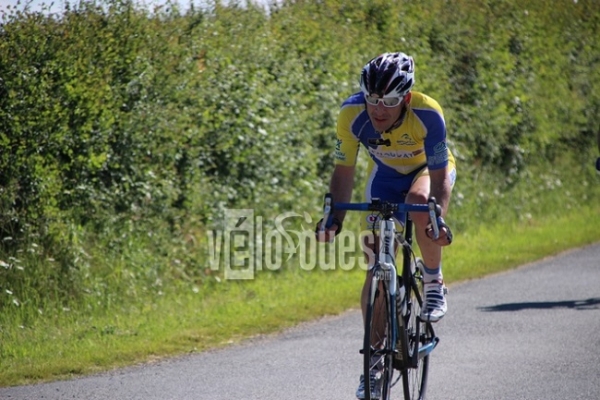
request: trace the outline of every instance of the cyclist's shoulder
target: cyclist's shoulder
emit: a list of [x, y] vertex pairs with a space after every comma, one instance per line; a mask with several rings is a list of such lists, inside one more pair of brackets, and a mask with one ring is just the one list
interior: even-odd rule
[[341, 107], [340, 112], [338, 118], [339, 121], [345, 121], [349, 123], [364, 114], [365, 114], [366, 106], [363, 94], [360, 92], [351, 95], [343, 101]]
[[365, 101], [364, 96], [362, 92], [358, 92], [351, 95], [345, 99], [342, 103], [342, 108], [345, 108], [349, 106], [365, 107]]
[[412, 91], [412, 96], [410, 101], [410, 105], [413, 110], [432, 110], [441, 113], [442, 109], [438, 101], [431, 97], [421, 92]]

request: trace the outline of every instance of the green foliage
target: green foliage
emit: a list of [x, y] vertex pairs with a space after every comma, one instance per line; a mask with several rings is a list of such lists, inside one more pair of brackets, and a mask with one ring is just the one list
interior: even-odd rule
[[197, 285], [207, 290], [216, 279], [206, 268], [204, 232], [217, 223], [225, 208], [252, 208], [267, 219], [286, 211], [318, 213], [319, 201], [327, 186], [333, 160], [336, 114], [343, 98], [357, 90], [358, 73], [365, 62], [380, 52], [400, 50], [416, 56], [418, 90], [434, 96], [444, 108], [451, 144], [459, 162], [459, 176], [451, 220], [460, 229], [474, 228], [483, 221], [519, 220], [538, 213], [559, 213], [549, 206], [539, 207], [538, 196], [550, 196], [571, 182], [572, 207], [591, 190], [569, 181], [569, 177], [591, 182], [591, 145], [599, 130], [596, 117], [600, 113], [599, 4], [593, 0], [559, 0], [549, 9], [545, 1], [491, 0], [408, 1], [360, 0], [282, 1], [268, 7], [212, 4], [207, 8], [182, 10], [172, 4], [148, 11], [130, 0], [83, 1], [66, 5], [60, 14], [4, 11], [0, 27], [0, 269], [0, 308], [61, 305], [109, 309], [124, 299], [139, 301], [182, 286]]

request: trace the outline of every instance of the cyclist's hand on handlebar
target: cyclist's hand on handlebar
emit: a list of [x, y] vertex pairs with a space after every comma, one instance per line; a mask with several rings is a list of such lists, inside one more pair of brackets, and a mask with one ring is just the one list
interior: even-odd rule
[[439, 237], [436, 239], [434, 239], [433, 227], [432, 224], [429, 224], [426, 229], [426, 235], [436, 243], [441, 246], [446, 246], [451, 244], [453, 239], [453, 235], [451, 230], [449, 226], [445, 222], [443, 218], [440, 215], [437, 219], [437, 223], [439, 230]]
[[342, 224], [339, 219], [334, 217], [331, 222], [331, 224], [328, 228], [323, 226], [323, 218], [317, 223], [315, 231], [316, 237], [318, 242], [332, 242], [336, 235], [340, 232], [342, 228]]

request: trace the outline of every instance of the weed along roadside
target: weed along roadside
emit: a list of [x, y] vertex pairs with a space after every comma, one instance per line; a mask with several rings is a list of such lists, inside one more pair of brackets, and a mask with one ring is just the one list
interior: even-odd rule
[[[600, 12], [600, 1], [557, 2], [550, 9], [544, 0], [504, 0], [500, 9], [485, 2], [391, 2], [336, 0], [324, 2], [276, 2], [268, 8], [225, 5], [185, 11], [174, 8], [147, 9], [130, 0], [84, 1], [57, 14], [0, 10], [0, 191], [0, 385], [6, 386], [68, 378], [184, 353], [200, 352], [355, 307], [365, 271], [358, 243], [359, 220], [348, 218], [343, 234], [335, 244], [318, 245], [312, 236], [333, 164], [336, 122], [341, 100], [358, 90], [355, 73], [369, 58], [386, 51], [403, 51], [415, 56], [422, 67], [415, 90], [431, 93], [442, 106], [458, 174], [447, 222], [455, 232], [455, 242], [444, 251], [444, 275], [448, 283], [479, 277], [600, 240], [600, 232], [592, 222], [599, 218], [600, 177], [595, 173], [597, 117], [600, 112], [600, 53], [595, 16]], [[366, 182], [367, 154], [360, 153], [355, 180]]]

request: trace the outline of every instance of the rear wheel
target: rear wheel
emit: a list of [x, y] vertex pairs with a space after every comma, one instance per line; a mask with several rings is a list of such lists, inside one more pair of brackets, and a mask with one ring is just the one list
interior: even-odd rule
[[[390, 345], [388, 339], [392, 337], [392, 327], [388, 317], [390, 315], [390, 301], [386, 282], [376, 278], [377, 272], [371, 274], [369, 294], [365, 318], [365, 333], [363, 346], [364, 362], [365, 394], [365, 399], [371, 400], [371, 394], [369, 388], [374, 387], [375, 383], [371, 378], [374, 377], [381, 382], [381, 400], [389, 400], [393, 376], [392, 357], [393, 353], [390, 349]], [[374, 270], [378, 270], [377, 266]]]

